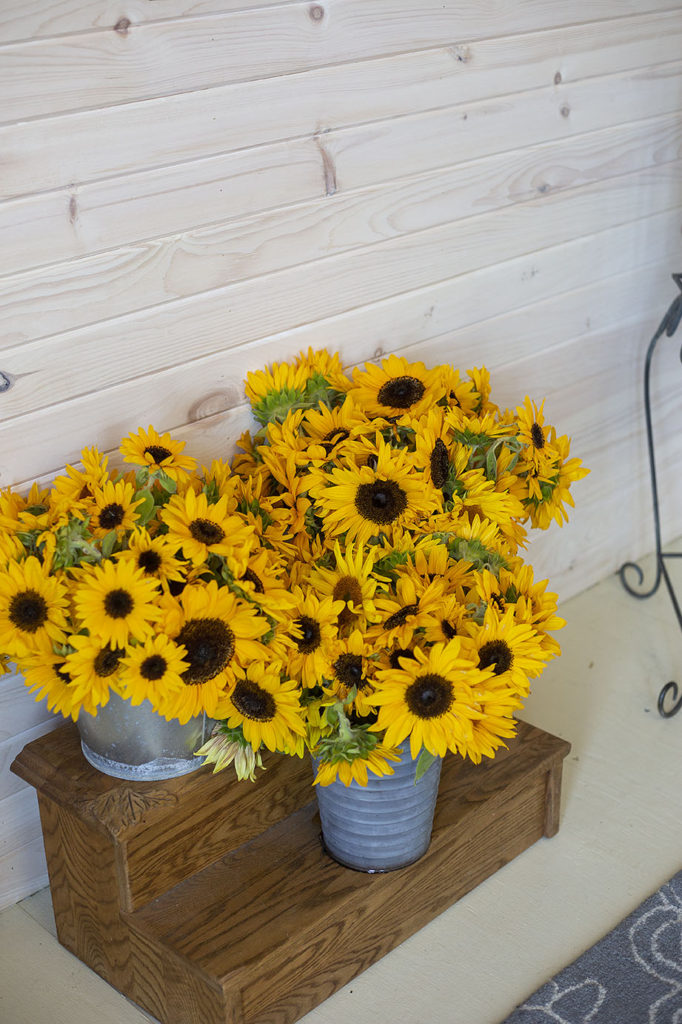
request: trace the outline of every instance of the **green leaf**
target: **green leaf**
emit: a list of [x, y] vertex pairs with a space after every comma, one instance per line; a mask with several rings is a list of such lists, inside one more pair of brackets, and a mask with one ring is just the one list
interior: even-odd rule
[[117, 539], [117, 535], [115, 530], [111, 530], [106, 534], [101, 543], [101, 550], [103, 558], [109, 558], [111, 555]]
[[486, 475], [489, 480], [496, 480], [497, 476], [497, 459], [494, 447], [491, 447], [486, 456]]
[[417, 762], [415, 780], [415, 786], [427, 772], [436, 759], [437, 757], [424, 748], [422, 748]]
[[145, 490], [136, 492], [135, 497], [136, 500], [141, 500], [141, 504], [137, 505], [135, 512], [138, 518], [138, 524], [142, 526], [147, 524], [154, 514], [155, 508], [154, 498], [150, 492]]
[[161, 469], [156, 475], [156, 478], [163, 489], [170, 494], [174, 494], [177, 490], [177, 483], [172, 479]]

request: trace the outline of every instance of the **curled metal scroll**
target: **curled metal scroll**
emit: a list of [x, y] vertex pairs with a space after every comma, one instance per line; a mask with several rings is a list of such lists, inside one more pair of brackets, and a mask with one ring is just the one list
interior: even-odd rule
[[[671, 681], [664, 686], [659, 694], [657, 705], [659, 713], [662, 717], [669, 718], [674, 716], [682, 707], [682, 693], [675, 682]], [[666, 708], [668, 696], [670, 694], [674, 703]]]
[[[651, 364], [657, 342], [664, 333], [668, 338], [674, 335], [682, 319], [682, 274], [673, 274], [672, 277], [680, 292], [670, 305], [650, 343], [647, 351], [644, 370], [644, 402], [648, 453], [650, 472], [654, 524], [656, 569], [653, 582], [648, 589], [644, 588], [644, 573], [636, 562], [625, 562], [618, 571], [622, 583], [627, 592], [638, 599], [645, 599], [653, 595], [658, 589], [662, 578], [665, 582], [678, 623], [682, 630], [682, 613], [664, 560], [682, 557], [682, 552], [666, 552], [662, 551], [659, 503], [651, 407], [650, 384]], [[682, 695], [676, 683], [671, 681], [662, 688], [658, 700], [658, 711], [664, 718], [673, 717], [682, 707]], [[633, 584], [627, 579], [628, 575], [637, 577]], [[673, 701], [672, 706], [667, 706], [669, 696]], [[682, 361], [682, 348], [679, 355]]]

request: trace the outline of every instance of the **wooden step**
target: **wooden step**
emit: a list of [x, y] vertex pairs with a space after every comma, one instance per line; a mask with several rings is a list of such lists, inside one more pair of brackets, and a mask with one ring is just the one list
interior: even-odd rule
[[[385, 874], [368, 875], [339, 866], [324, 852], [308, 766], [303, 787], [299, 761], [283, 758], [271, 767], [271, 797], [262, 796], [266, 775], [247, 791], [202, 769], [185, 791], [183, 780], [149, 784], [91, 781], [96, 790], [109, 793], [107, 827], [102, 831], [102, 815], [92, 815], [92, 798], [83, 802], [84, 768], [68, 758], [69, 769], [79, 781], [61, 787], [59, 801], [55, 799], [56, 761], [48, 793], [39, 789], [58, 929], [65, 902], [69, 902], [66, 945], [110, 982], [166, 1024], [291, 1024], [541, 837], [553, 835], [558, 827], [562, 760], [571, 748], [566, 742], [520, 722], [518, 738], [494, 760], [477, 766], [450, 758], [444, 761], [432, 841], [427, 854], [413, 866]], [[191, 824], [181, 844], [192, 860], [192, 872], [181, 871], [174, 852], [170, 875], [177, 883], [163, 891], [151, 881], [163, 858], [162, 820], [179, 822], [184, 808], [188, 820], [200, 822], [195, 841], [211, 854], [199, 857], [193, 847]], [[87, 884], [90, 867], [112, 862], [130, 875], [129, 852], [139, 865], [144, 852], [154, 851], [148, 867], [134, 876], [148, 879], [125, 905], [112, 900], [111, 879], [103, 902]], [[226, 790], [240, 788], [232, 801], [240, 842], [229, 841], [210, 862], [219, 844], [210, 833], [210, 823], [222, 837], [226, 832], [215, 780]], [[12, 769], [27, 778], [32, 757], [23, 751]], [[84, 861], [83, 838], [102, 840], [88, 862]], [[251, 812], [266, 825], [259, 833], [242, 820]], [[284, 795], [299, 805], [278, 817]], [[132, 801], [134, 821], [115, 826]], [[67, 790], [81, 797], [68, 806]], [[155, 834], [154, 842], [143, 839], [147, 827]], [[116, 790], [129, 793], [124, 799], [110, 797]], [[71, 835], [78, 836], [78, 844], [64, 845]], [[198, 801], [209, 805], [200, 813], [195, 805]]]
[[311, 800], [312, 767], [306, 760], [268, 756], [264, 760], [266, 767], [257, 784], [237, 781], [232, 770], [215, 775], [207, 769], [162, 782], [142, 782], [114, 779], [96, 770], [83, 757], [76, 727], [71, 723], [27, 745], [10, 769], [37, 789], [51, 821], [73, 812], [92, 840], [100, 836], [115, 852], [121, 909], [133, 910], [220, 858], [226, 851], [238, 847]]

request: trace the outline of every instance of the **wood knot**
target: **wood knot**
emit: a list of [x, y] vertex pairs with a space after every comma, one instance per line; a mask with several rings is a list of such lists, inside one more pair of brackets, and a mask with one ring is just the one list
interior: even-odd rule
[[69, 199], [68, 211], [68, 215], [69, 221], [72, 225], [76, 223], [78, 216], [78, 203], [76, 195], [72, 194]]
[[456, 60], [461, 63], [469, 63], [472, 59], [472, 53], [469, 46], [459, 45], [452, 47], [450, 51], [455, 59]]
[[131, 21], [127, 17], [122, 17], [114, 26], [114, 31], [118, 34], [125, 37], [128, 33], [131, 25]]
[[569, 117], [570, 113], [570, 108], [571, 107], [566, 104], [560, 108], [560, 113], [562, 117], [567, 118]]
[[8, 374], [4, 372], [0, 371], [0, 393], [3, 393], [9, 390], [13, 386], [13, 381], [12, 377]]
[[188, 415], [188, 421], [193, 422], [228, 411], [237, 405], [237, 396], [228, 389], [216, 391], [204, 396], [193, 404], [189, 410]]
[[562, 75], [560, 71], [557, 71], [554, 77], [554, 84], [556, 85], [561, 84], [562, 80]]
[[315, 22], [321, 22], [325, 15], [325, 11], [323, 6], [318, 4], [314, 4], [308, 9], [308, 13], [311, 20]]

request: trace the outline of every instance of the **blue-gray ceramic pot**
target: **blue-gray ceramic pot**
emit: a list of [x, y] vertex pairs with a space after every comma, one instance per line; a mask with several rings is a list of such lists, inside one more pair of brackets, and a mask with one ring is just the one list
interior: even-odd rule
[[366, 788], [353, 781], [348, 787], [338, 780], [326, 787], [315, 786], [321, 820], [323, 844], [328, 853], [342, 865], [370, 873], [390, 871], [409, 865], [419, 859], [427, 850], [430, 842], [442, 760], [437, 758], [422, 778], [415, 784], [416, 763], [411, 757], [407, 740], [401, 747], [401, 761], [393, 764], [394, 775], [380, 777], [370, 773]]

